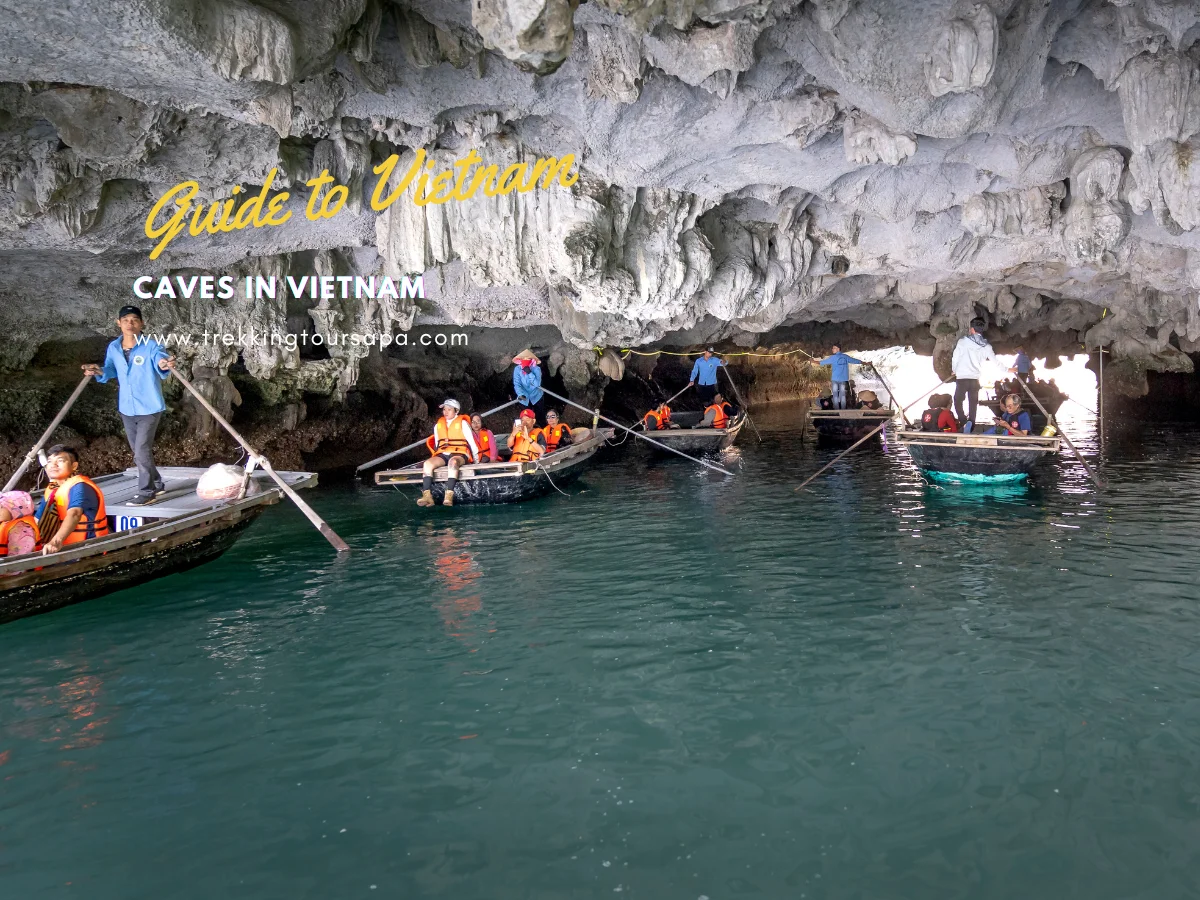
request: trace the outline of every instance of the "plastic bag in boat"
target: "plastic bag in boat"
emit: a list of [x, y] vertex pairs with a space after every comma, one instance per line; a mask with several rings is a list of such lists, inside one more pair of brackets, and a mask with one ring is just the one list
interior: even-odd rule
[[[240, 493], [245, 474], [244, 467], [218, 463], [208, 468], [201, 476], [197, 484], [196, 493], [199, 498], [205, 500], [215, 500], [236, 499]], [[246, 496], [257, 494], [260, 490], [256, 481], [251, 479], [246, 491]]]

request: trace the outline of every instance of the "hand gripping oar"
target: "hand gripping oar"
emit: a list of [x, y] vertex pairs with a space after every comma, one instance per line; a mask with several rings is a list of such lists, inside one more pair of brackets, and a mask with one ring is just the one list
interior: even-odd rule
[[[793, 491], [798, 491], [802, 489], [853, 450], [872, 437], [887, 425], [887, 419], [858, 441], [857, 441], [806, 480]], [[902, 419], [906, 410], [928, 396], [932, 391], [922, 394], [915, 400], [901, 410]], [[933, 390], [948, 382], [939, 381]]]
[[1030, 396], [1039, 409], [1046, 417], [1049, 424], [1055, 425], [1064, 440], [1097, 486], [1101, 487], [1102, 483], [1099, 477], [1089, 465], [1067, 435], [1059, 428], [1054, 416], [1049, 413], [1019, 374], [1014, 373], [1014, 377]]
[[581, 405], [548, 390], [543, 387], [543, 392], [548, 395], [610, 424], [658, 447], [669, 451], [720, 473], [731, 476], [733, 473], [719, 466], [693, 457], [665, 444], [651, 438]]
[[70, 409], [76, 401], [93, 376], [87, 373], [76, 387], [65, 404], [33, 447], [26, 456], [22, 463], [3, 488], [4, 493], [12, 490], [20, 480], [41, 450], [61, 423]]
[[722, 365], [717, 368], [725, 371], [726, 376], [729, 381], [735, 397], [744, 412], [746, 416], [746, 420], [751, 426], [754, 431], [759, 442], [762, 442], [761, 435], [750, 417], [748, 408], [741, 396], [731, 375], [727, 370], [726, 366]]
[[275, 471], [268, 460], [256, 452], [247, 442], [196, 389], [192, 384], [172, 368], [171, 373], [213, 417], [241, 446], [275, 482], [285, 495], [295, 503], [310, 521], [339, 553], [349, 552], [350, 548], [332, 529]]
[[[390, 452], [382, 456], [360, 465], [356, 469], [356, 474], [365, 470], [373, 467], [394, 457], [417, 447], [423, 444], [428, 440], [428, 435], [406, 446]], [[484, 418], [519, 402], [515, 399], [480, 414], [481, 418]]]

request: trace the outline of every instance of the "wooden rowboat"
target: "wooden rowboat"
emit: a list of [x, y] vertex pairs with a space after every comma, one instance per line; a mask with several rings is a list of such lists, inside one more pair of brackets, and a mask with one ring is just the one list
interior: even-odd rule
[[1032, 467], [1041, 459], [1058, 452], [1061, 442], [1059, 437], [968, 434], [903, 430], [896, 436], [920, 469], [937, 480], [958, 481], [1011, 481], [1025, 478]]
[[[681, 427], [646, 431], [646, 436], [679, 451], [686, 453], [716, 453], [733, 445], [746, 421], [745, 412], [739, 412], [729, 419], [727, 427], [723, 429], [705, 428], [699, 429], [691, 427], [702, 420], [702, 413], [693, 411], [671, 413], [671, 422]], [[651, 446], [654, 452], [674, 456], [676, 454]]]
[[[454, 497], [455, 505], [492, 504], [524, 501], [546, 494], [578, 477], [598, 450], [615, 435], [614, 428], [590, 429], [584, 439], [530, 462], [503, 462], [471, 464], [461, 467]], [[375, 480], [376, 485], [393, 485], [420, 490], [423, 478], [421, 462], [401, 469], [376, 472]], [[435, 472], [435, 502], [441, 504], [449, 473], [445, 466]]]
[[[253, 475], [260, 492], [239, 500], [202, 500], [194, 492], [204, 468], [164, 467], [158, 470], [167, 486], [166, 496], [150, 506], [128, 506], [138, 489], [136, 468], [93, 479], [104, 494], [111, 534], [68, 547], [55, 554], [21, 556], [0, 560], [0, 622], [48, 611], [122, 589], [211, 561], [228, 549], [265, 508], [278, 502], [283, 493], [262, 471]], [[317, 475], [304, 472], [276, 472], [295, 490], [316, 485]]]
[[867, 409], [822, 410], [810, 407], [808, 414], [810, 422], [817, 431], [819, 439], [835, 442], [854, 442], [864, 437], [882, 423], [886, 422], [894, 415], [894, 411], [886, 408], [877, 410]]

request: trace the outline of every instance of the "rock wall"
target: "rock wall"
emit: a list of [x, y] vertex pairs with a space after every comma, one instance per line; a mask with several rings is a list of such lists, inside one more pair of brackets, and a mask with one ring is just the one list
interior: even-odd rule
[[[1170, 0], [773, 0], [480, 0], [70, 0], [60, 4], [11, 0], [0, 26], [0, 329], [0, 369], [26, 369], [47, 346], [104, 334], [138, 274], [425, 275], [426, 300], [160, 300], [145, 302], [152, 329], [195, 335], [215, 327], [277, 334], [396, 335], [434, 326], [551, 329], [576, 386], [597, 391], [605, 378], [592, 349], [725, 341], [745, 347], [777, 344], [790, 334], [865, 333], [877, 346], [902, 338], [929, 347], [944, 369], [950, 345], [974, 315], [985, 315], [998, 340], [1023, 339], [1053, 351], [1107, 344], [1116, 381], [1129, 395], [1146, 391], [1146, 371], [1189, 373], [1200, 344], [1200, 161], [1200, 4]], [[260, 385], [282, 424], [303, 424], [302, 405], [339, 404], [366, 387], [370, 372], [400, 367], [404, 356], [348, 346], [310, 355], [290, 348], [192, 347], [180, 349], [185, 365], [231, 410], [238, 372]], [[307, 181], [324, 170], [351, 189], [346, 208], [334, 218], [194, 237], [185, 232], [153, 263], [144, 220], [155, 200], [178, 182], [193, 179], [204, 202], [257, 191], [266, 178], [304, 202]], [[473, 151], [500, 170], [543, 156], [575, 155], [575, 183], [421, 207], [405, 199], [378, 214], [370, 206], [379, 164], [399, 153], [393, 182], [419, 151], [443, 167]], [[494, 367], [497, 351], [470, 355], [474, 366]]]

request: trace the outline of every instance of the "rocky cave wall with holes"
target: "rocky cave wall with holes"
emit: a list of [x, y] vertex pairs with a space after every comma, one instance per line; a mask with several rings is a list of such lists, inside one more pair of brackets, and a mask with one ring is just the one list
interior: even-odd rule
[[[425, 274], [426, 301], [145, 301], [153, 329], [195, 333], [215, 327], [296, 333], [393, 335], [438, 324], [472, 329], [466, 388], [500, 388], [511, 345], [538, 341], [564, 385], [595, 397], [623, 368], [592, 347], [687, 346], [714, 340], [745, 347], [846, 333], [862, 345], [910, 341], [946, 368], [950, 346], [975, 314], [985, 315], [998, 346], [1020, 340], [1044, 353], [1107, 345], [1112, 387], [1132, 397], [1146, 392], [1146, 372], [1191, 373], [1200, 338], [1200, 3], [1191, 0], [750, 0], [265, 0], [0, 0], [0, 330], [0, 368], [33, 377], [96, 345], [139, 274]], [[416, 361], [341, 348], [316, 359], [293, 350], [208, 348], [183, 352], [186, 366], [227, 411], [253, 392], [275, 431], [310, 432], [303, 447], [338, 438], [357, 392], [384, 398], [374, 438], [397, 441], [388, 423], [424, 415], [425, 394], [463, 377], [462, 358], [432, 355]], [[349, 206], [333, 219], [178, 240], [153, 264], [143, 222], [155, 199], [180, 180], [196, 179], [206, 200], [226, 198], [236, 184], [254, 192], [273, 169], [276, 187], [304, 200], [304, 182], [325, 169], [352, 189]], [[422, 148], [446, 164], [474, 148], [491, 164], [575, 153], [581, 177], [574, 186], [420, 208], [404, 200], [378, 215], [367, 202], [380, 160]], [[190, 410], [186, 434], [205, 435], [212, 425]]]

